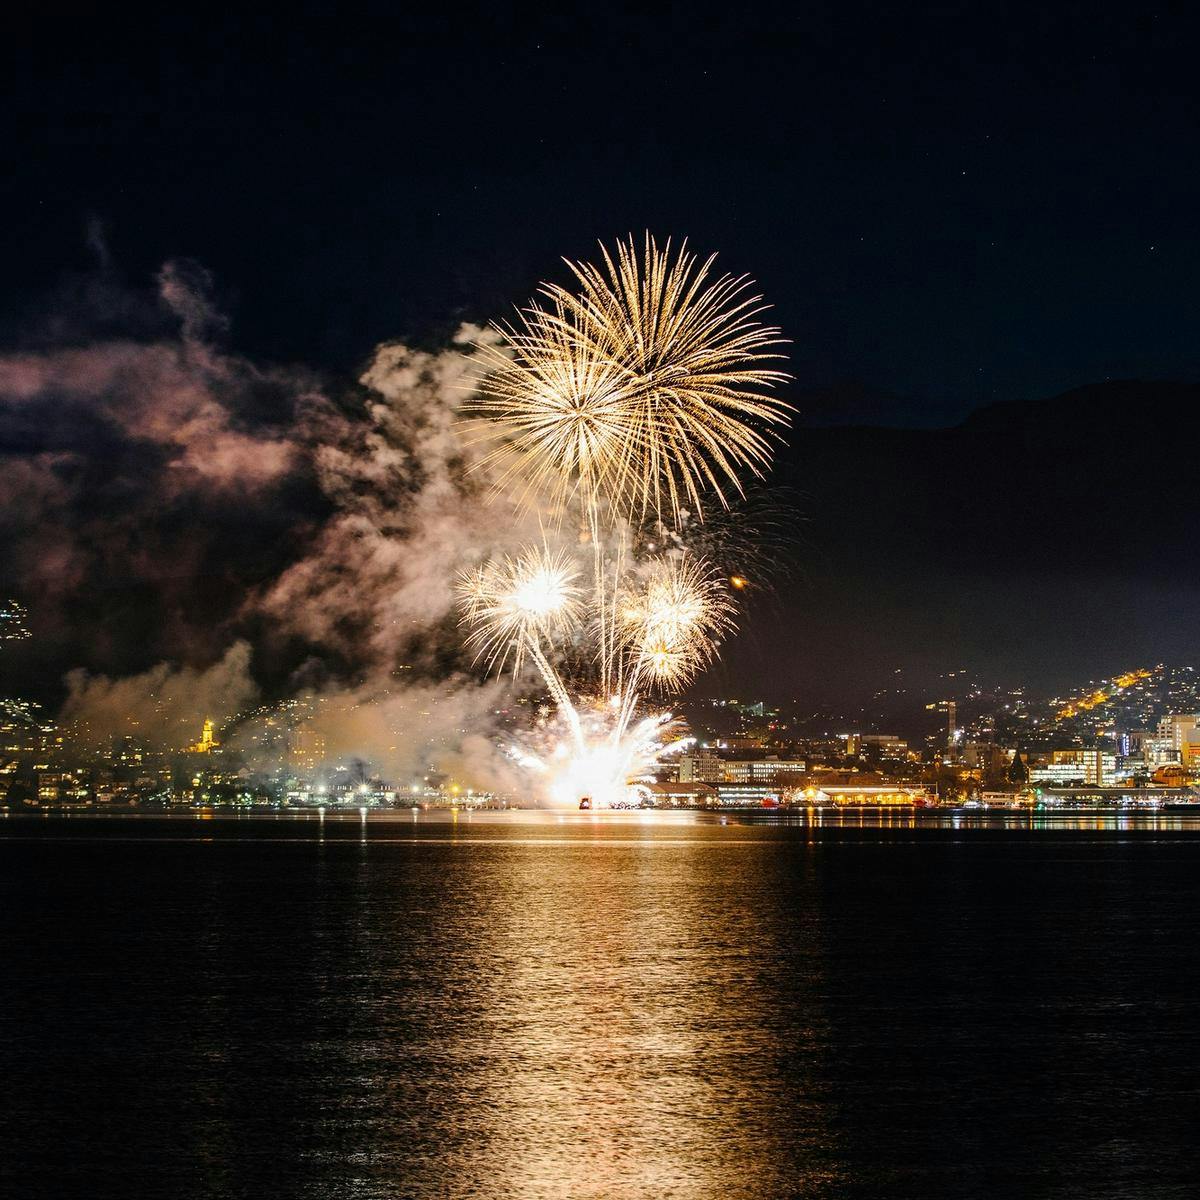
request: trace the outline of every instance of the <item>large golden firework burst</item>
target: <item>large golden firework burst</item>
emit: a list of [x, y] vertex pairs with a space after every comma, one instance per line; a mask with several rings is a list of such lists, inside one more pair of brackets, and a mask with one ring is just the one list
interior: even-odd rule
[[711, 276], [715, 255], [702, 261], [682, 244], [676, 253], [647, 234], [640, 252], [632, 236], [611, 250], [601, 246], [601, 264], [568, 263], [578, 285], [575, 290], [543, 283], [540, 302], [522, 310], [516, 323], [498, 327], [505, 345], [479, 347], [486, 375], [471, 408], [498, 443], [487, 459], [500, 465], [500, 487], [519, 479], [527, 499], [546, 495], [560, 508], [578, 496], [594, 525], [602, 512], [637, 521], [651, 517], [679, 524], [688, 510], [701, 515], [706, 494], [724, 506], [741, 489], [740, 473], [762, 476], [770, 462], [775, 434], [788, 423], [790, 407], [771, 391], [788, 376], [771, 364], [782, 358], [780, 331], [759, 321], [766, 307], [747, 276]]

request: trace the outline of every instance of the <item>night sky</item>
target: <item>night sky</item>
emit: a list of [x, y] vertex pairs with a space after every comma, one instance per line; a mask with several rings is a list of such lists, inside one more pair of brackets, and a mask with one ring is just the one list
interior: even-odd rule
[[[295, 7], [286, 14], [107, 16], [95, 25], [56, 19], [16, 29], [1, 120], [9, 168], [0, 180], [6, 250], [0, 297], [0, 586], [28, 604], [37, 638], [2, 668], [29, 692], [49, 696], [71, 666], [123, 676], [165, 660], [203, 668], [237, 637], [251, 641], [260, 683], [278, 691], [320, 646], [283, 645], [243, 603], [302, 554], [331, 511], [304, 471], [280, 471], [253, 497], [214, 492], [208, 467], [177, 469], [195, 447], [168, 430], [147, 441], [112, 345], [156, 345], [197, 331], [239, 367], [206, 374], [229, 428], [278, 444], [298, 388], [344, 393], [382, 341], [438, 348], [461, 323], [503, 315], [566, 257], [590, 256], [597, 240], [648, 229], [720, 251], [722, 266], [755, 275], [789, 338], [798, 426], [774, 476], [792, 570], [756, 601], [744, 634], [700, 690], [746, 689], [781, 698], [848, 699], [904, 670], [917, 678], [965, 666], [989, 680], [1046, 687], [1153, 661], [1195, 662], [1199, 591], [1194, 482], [1198, 441], [1197, 27], [1177, 9], [1098, 13], [1094, 7], [799, 6], [780, 17], [682, 6], [654, 21], [614, 7], [603, 23], [568, 13], [534, 27], [498, 13], [478, 24], [457, 8], [423, 24]], [[157, 373], [154, 393], [177, 398], [188, 382]]]

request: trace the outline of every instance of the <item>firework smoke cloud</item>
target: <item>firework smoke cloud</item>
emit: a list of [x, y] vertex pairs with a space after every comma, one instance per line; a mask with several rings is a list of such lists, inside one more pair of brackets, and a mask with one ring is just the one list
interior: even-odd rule
[[[378, 346], [353, 387], [336, 387], [304, 367], [259, 365], [227, 348], [228, 326], [207, 273], [193, 263], [168, 263], [150, 293], [122, 286], [108, 261], [84, 289], [54, 299], [55, 322], [32, 322], [0, 362], [0, 573], [29, 601], [42, 652], [63, 665], [65, 718], [97, 742], [134, 724], [151, 739], [170, 745], [203, 714], [232, 727], [250, 704], [293, 695], [322, 705], [330, 755], [358, 755], [392, 776], [440, 765], [475, 784], [572, 804], [583, 787], [601, 803], [625, 803], [681, 733], [664, 712], [640, 712], [643, 696], [672, 694], [709, 663], [734, 614], [703, 520], [764, 470], [788, 409], [770, 391], [778, 382], [778, 331], [757, 321], [763, 307], [745, 278], [711, 277], [712, 262], [648, 239], [602, 251], [600, 267], [569, 263], [576, 287], [546, 286], [512, 325], [463, 326], [446, 348], [432, 352], [394, 343]], [[549, 693], [554, 711], [515, 740], [495, 719], [516, 693]]]

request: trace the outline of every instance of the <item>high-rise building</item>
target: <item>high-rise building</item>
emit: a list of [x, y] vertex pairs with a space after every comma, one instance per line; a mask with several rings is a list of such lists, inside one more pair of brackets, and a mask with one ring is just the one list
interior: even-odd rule
[[310, 726], [304, 725], [291, 731], [289, 739], [289, 758], [293, 769], [311, 772], [319, 768], [325, 759], [326, 745], [324, 736]]
[[934, 711], [946, 713], [947, 719], [947, 725], [946, 742], [947, 750], [953, 753], [958, 739], [957, 724], [957, 701], [950, 699], [946, 699], [925, 705], [927, 711]]
[[724, 763], [718, 756], [710, 751], [699, 749], [680, 756], [678, 763], [678, 778], [681, 783], [700, 782], [716, 784], [724, 780]]
[[1158, 730], [1159, 740], [1164, 742], [1177, 753], [1175, 761], [1188, 765], [1200, 760], [1200, 713], [1174, 714], [1163, 717], [1159, 723]]
[[844, 742], [845, 753], [847, 757], [854, 757], [863, 754], [874, 755], [881, 758], [903, 759], [908, 753], [908, 743], [897, 735], [891, 734], [861, 733], [856, 732], [838, 735]]
[[1152, 770], [1171, 764], [1178, 764], [1181, 760], [1181, 752], [1175, 746], [1173, 737], [1149, 736], [1142, 740], [1141, 752], [1146, 766]]

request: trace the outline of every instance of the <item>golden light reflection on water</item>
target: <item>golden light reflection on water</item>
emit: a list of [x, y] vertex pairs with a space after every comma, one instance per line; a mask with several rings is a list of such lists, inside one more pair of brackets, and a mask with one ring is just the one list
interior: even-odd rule
[[[405, 1197], [843, 1197], [1059, 1194], [1066, 1178], [1077, 1196], [1167, 1194], [1195, 1166], [1190, 1125], [1197, 961], [1193, 896], [1200, 842], [1190, 814], [821, 812], [775, 815], [469, 813], [407, 814], [282, 816], [12, 818], [1, 823], [8, 939], [0, 1000], [21, 1041], [7, 1044], [20, 1103], [0, 1134], [0, 1175], [43, 1181], [45, 1195], [291, 1196], [341, 1200]], [[81, 1113], [63, 1156], [62, 1079]], [[1112, 1096], [1137, 1096], [1113, 1124]]]
[[499, 848], [491, 839], [457, 846], [472, 862], [473, 893], [462, 898], [472, 916], [453, 921], [461, 936], [453, 981], [454, 1029], [444, 1030], [468, 1134], [447, 1148], [460, 1194], [583, 1197], [784, 1195], [803, 1183], [812, 1192], [833, 1176], [822, 1099], [810, 1085], [823, 1038], [819, 994], [822, 952], [819, 913], [780, 911], [786, 899], [764, 841], [730, 827], [728, 841], [671, 836], [683, 827], [635, 820], [589, 824], [567, 819], [564, 838], [526, 839]]
[[[1098, 815], [1024, 814], [918, 814], [910, 810], [841, 810], [754, 821], [689, 814], [471, 813], [419, 821], [419, 836], [441, 851], [437, 894], [454, 893], [454, 906], [438, 910], [422, 982], [437, 981], [437, 996], [421, 994], [414, 1064], [426, 1090], [415, 1096], [407, 1085], [396, 1115], [411, 1128], [413, 1105], [437, 1101], [430, 1118], [439, 1128], [434, 1194], [529, 1197], [715, 1197], [838, 1196], [847, 1184], [839, 1098], [830, 1089], [829, 1047], [837, 1038], [828, 962], [839, 950], [811, 881], [820, 832], [877, 829], [903, 837], [928, 824], [956, 837], [981, 828], [1095, 830]], [[1099, 815], [1103, 829], [1123, 829], [1129, 817]], [[394, 936], [411, 941], [420, 932], [401, 919]], [[798, 824], [813, 835], [799, 844], [787, 827]], [[1152, 831], [1167, 817], [1136, 823]], [[371, 839], [392, 836], [382, 822]]]

